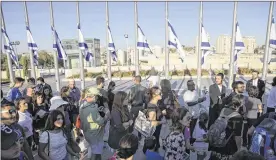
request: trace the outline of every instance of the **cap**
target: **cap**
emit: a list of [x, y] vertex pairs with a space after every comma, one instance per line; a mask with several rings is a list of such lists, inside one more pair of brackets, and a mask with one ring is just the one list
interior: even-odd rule
[[51, 105], [49, 111], [54, 110], [61, 106], [61, 105], [68, 104], [68, 102], [64, 101], [61, 96], [55, 96], [51, 98], [50, 101]]
[[86, 96], [97, 95], [102, 96], [100, 92], [97, 88], [93, 87], [87, 89], [85, 94]]
[[7, 150], [14, 145], [15, 142], [19, 140], [23, 140], [23, 136], [20, 130], [13, 129], [10, 127], [6, 125], [2, 124], [1, 125], [1, 149], [3, 150]]

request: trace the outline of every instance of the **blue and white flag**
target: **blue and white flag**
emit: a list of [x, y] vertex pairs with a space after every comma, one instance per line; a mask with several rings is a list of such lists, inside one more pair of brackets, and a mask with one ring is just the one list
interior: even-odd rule
[[114, 44], [111, 32], [109, 25], [107, 26], [108, 28], [108, 34], [109, 38], [108, 41], [109, 39], [108, 50], [110, 51], [112, 58], [113, 61], [117, 62], [117, 56], [115, 48], [115, 44]]
[[17, 67], [19, 66], [18, 59], [18, 58], [15, 53], [12, 45], [11, 44], [10, 40], [5, 29], [4, 28], [3, 26], [1, 29], [1, 31], [3, 34], [5, 40], [4, 47], [5, 52], [6, 50], [7, 56], [10, 56], [12, 60]]
[[27, 34], [27, 38], [28, 46], [31, 51], [33, 54], [34, 60], [34, 64], [37, 65], [38, 65], [38, 47], [33, 38], [30, 30], [29, 26], [26, 26]]
[[[145, 35], [144, 34], [140, 26], [137, 24], [138, 30], [138, 38], [137, 45], [137, 49], [147, 51], [151, 53], [152, 54], [153, 54], [152, 50], [150, 49], [152, 48], [150, 48]], [[154, 56], [157, 58], [158, 58], [156, 55]]]
[[269, 65], [272, 59], [272, 51], [276, 49], [276, 28], [275, 24], [274, 17], [272, 17], [271, 32], [270, 32], [269, 47], [268, 62]]
[[202, 35], [201, 40], [201, 49], [203, 53], [202, 54], [201, 65], [203, 65], [205, 61], [205, 59], [208, 55], [212, 53], [210, 43], [208, 39], [207, 32], [206, 32], [204, 27], [202, 23], [202, 30], [201, 37]]
[[57, 33], [54, 27], [51, 27], [53, 32], [54, 32], [54, 42], [53, 46], [54, 50], [56, 50], [58, 54], [58, 58], [60, 59], [67, 60], [67, 55], [64, 49]]
[[93, 60], [93, 55], [90, 51], [89, 53], [87, 42], [86, 44], [82, 33], [80, 28], [80, 24], [78, 24], [79, 41], [79, 48], [82, 52], [84, 56], [86, 61], [88, 61], [88, 62]]
[[238, 22], [236, 22], [236, 38], [235, 42], [234, 57], [234, 73], [235, 75], [238, 71], [237, 63], [238, 55], [242, 52], [245, 47], [244, 44], [240, 30]]
[[177, 50], [179, 54], [179, 58], [180, 58], [183, 64], [183, 61], [184, 63], [185, 53], [179, 40], [175, 31], [169, 21], [168, 19], [168, 24], [169, 38], [168, 42], [169, 48], [172, 48], [177, 49]]

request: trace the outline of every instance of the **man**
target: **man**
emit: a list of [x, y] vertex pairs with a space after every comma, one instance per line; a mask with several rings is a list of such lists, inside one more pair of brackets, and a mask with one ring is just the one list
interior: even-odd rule
[[265, 84], [263, 80], [259, 79], [258, 74], [259, 76], [259, 72], [255, 70], [253, 70], [252, 73], [252, 79], [247, 81], [246, 85], [246, 89], [247, 93], [249, 89], [251, 86], [256, 86], [258, 88], [259, 92], [258, 96], [256, 97], [262, 101], [262, 97], [265, 91]]
[[75, 81], [74, 79], [70, 79], [69, 82], [68, 86], [69, 88], [69, 95], [72, 99], [75, 105], [77, 105], [80, 99], [81, 95], [79, 88], [78, 89], [75, 85]]
[[98, 100], [97, 104], [98, 102], [99, 107], [103, 106], [104, 112], [100, 114], [102, 114], [102, 116], [104, 116], [103, 114], [108, 114], [108, 117], [110, 117], [110, 113], [108, 105], [108, 95], [106, 91], [107, 90], [104, 90], [105, 83], [105, 79], [101, 76], [100, 76], [96, 78], [97, 89], [98, 89], [101, 95], [100, 97], [99, 95], [97, 102]]
[[200, 115], [200, 108], [199, 103], [200, 103], [206, 100], [206, 97], [200, 97], [195, 89], [195, 84], [193, 80], [188, 80], [187, 82], [187, 86], [188, 90], [184, 93], [183, 98], [186, 106], [190, 113], [192, 114], [193, 118], [191, 122], [190, 128], [191, 132], [191, 136], [192, 135], [194, 128], [196, 124], [197, 120]]
[[[80, 109], [80, 113], [81, 129], [83, 130], [84, 136], [86, 140], [89, 144], [89, 148], [87, 149], [91, 150], [92, 155], [88, 155], [88, 159], [89, 158], [93, 160], [101, 160], [101, 155], [103, 152], [104, 143], [103, 138], [104, 134], [105, 124], [107, 120], [106, 116], [102, 117], [99, 112], [102, 111], [99, 107], [97, 103], [97, 100], [98, 96], [102, 96], [97, 88], [91, 87], [86, 90], [85, 99], [84, 103], [81, 105]], [[90, 153], [90, 151], [87, 152]]]
[[267, 100], [267, 112], [275, 112], [276, 106], [276, 77], [274, 77], [273, 80], [272, 87], [269, 93]]
[[24, 79], [20, 77], [16, 77], [15, 79], [15, 83], [10, 90], [7, 95], [7, 100], [11, 101], [9, 102], [14, 102], [15, 99], [23, 97], [22, 96], [22, 95], [19, 89], [20, 88], [22, 87], [25, 80]]
[[[35, 85], [35, 79], [33, 78], [29, 78], [27, 81], [28, 85]], [[26, 87], [23, 91], [22, 95], [25, 96], [26, 96], [27, 89]]]
[[133, 87], [131, 88], [129, 93], [128, 96], [128, 101], [131, 106], [131, 113], [133, 116], [133, 120], [135, 123], [135, 120], [138, 115], [139, 111], [143, 109], [146, 104], [146, 91], [147, 89], [143, 86], [141, 84], [141, 76], [135, 76], [134, 83], [135, 83]]
[[209, 118], [208, 128], [212, 125], [219, 116], [221, 110], [223, 106], [222, 105], [222, 98], [226, 97], [225, 96], [226, 91], [226, 87], [222, 84], [223, 82], [224, 74], [222, 73], [218, 73], [215, 78], [216, 83], [212, 85], [209, 87], [210, 101]]
[[45, 88], [49, 89], [49, 94], [52, 98], [53, 96], [52, 90], [50, 85], [44, 82], [44, 78], [40, 77], [38, 78], [37, 79], [37, 86], [36, 91], [43, 93], [44, 93], [44, 89], [47, 89]]
[[34, 94], [35, 88], [36, 87], [35, 84], [29, 83], [25, 89], [25, 94], [24, 99], [25, 97], [26, 103], [30, 104], [31, 102], [32, 104], [32, 99]]
[[[240, 81], [237, 81], [232, 83], [233, 92], [229, 95], [226, 97], [222, 99], [223, 105], [224, 107], [228, 107], [232, 105], [232, 98], [237, 94], [243, 94], [245, 90], [245, 87], [244, 82]], [[247, 98], [245, 95], [244, 98]]]
[[[22, 142], [23, 146], [21, 149], [23, 151], [27, 154], [28, 158], [28, 159], [32, 160], [34, 159], [29, 145], [26, 139], [23, 128], [16, 122], [16, 117], [17, 111], [13, 103], [10, 102], [5, 99], [4, 98], [1, 102], [1, 131], [7, 131], [10, 129], [11, 129], [17, 133], [20, 137], [16, 139], [21, 139], [21, 144]], [[3, 140], [5, 138], [2, 133], [1, 135], [1, 139]], [[2, 142], [4, 141], [0, 141]], [[3, 143], [2, 144], [3, 146]], [[2, 147], [1, 148], [2, 150]]]

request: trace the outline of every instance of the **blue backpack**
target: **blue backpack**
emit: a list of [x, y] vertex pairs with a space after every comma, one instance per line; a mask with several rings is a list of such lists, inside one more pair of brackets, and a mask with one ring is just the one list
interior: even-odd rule
[[276, 122], [274, 119], [270, 118], [265, 118], [261, 123], [255, 130], [252, 137], [252, 142], [250, 147], [250, 151], [256, 153], [265, 157], [266, 159], [275, 153], [276, 138], [275, 140], [276, 130]]

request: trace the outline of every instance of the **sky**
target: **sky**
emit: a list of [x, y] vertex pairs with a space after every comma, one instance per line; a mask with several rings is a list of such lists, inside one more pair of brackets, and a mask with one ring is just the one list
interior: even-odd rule
[[[200, 2], [169, 2], [168, 8], [168, 15], [170, 22], [174, 28], [182, 45], [189, 46], [195, 46], [196, 40], [198, 33], [199, 14]], [[258, 45], [263, 45], [265, 41], [269, 8], [269, 2], [239, 2], [237, 9], [237, 16], [242, 36], [255, 36]], [[134, 7], [134, 2], [109, 2], [109, 23], [116, 49], [125, 49], [127, 44], [123, 34], [128, 34], [129, 46], [135, 46]], [[165, 2], [138, 2], [138, 22], [151, 46], [157, 45], [161, 46], [165, 46]], [[219, 35], [225, 34], [232, 35], [232, 29], [234, 2], [203, 2], [203, 22], [205, 29], [210, 35], [210, 44], [216, 46], [216, 41]], [[40, 50], [52, 51], [52, 35], [50, 25], [50, 13], [49, 2], [27, 2], [30, 28], [34, 39]], [[99, 38], [102, 46], [106, 46], [106, 37], [105, 2], [79, 2], [81, 30], [85, 38]], [[2, 2], [4, 18], [7, 32], [11, 41], [21, 41], [17, 49], [19, 53], [28, 52], [27, 43], [27, 36], [25, 28], [25, 19], [24, 6], [23, 2]], [[59, 35], [60, 39], [78, 38], [77, 25], [76, 2], [53, 2], [54, 21], [56, 29]], [[276, 11], [275, 7], [273, 12], [274, 16]]]

